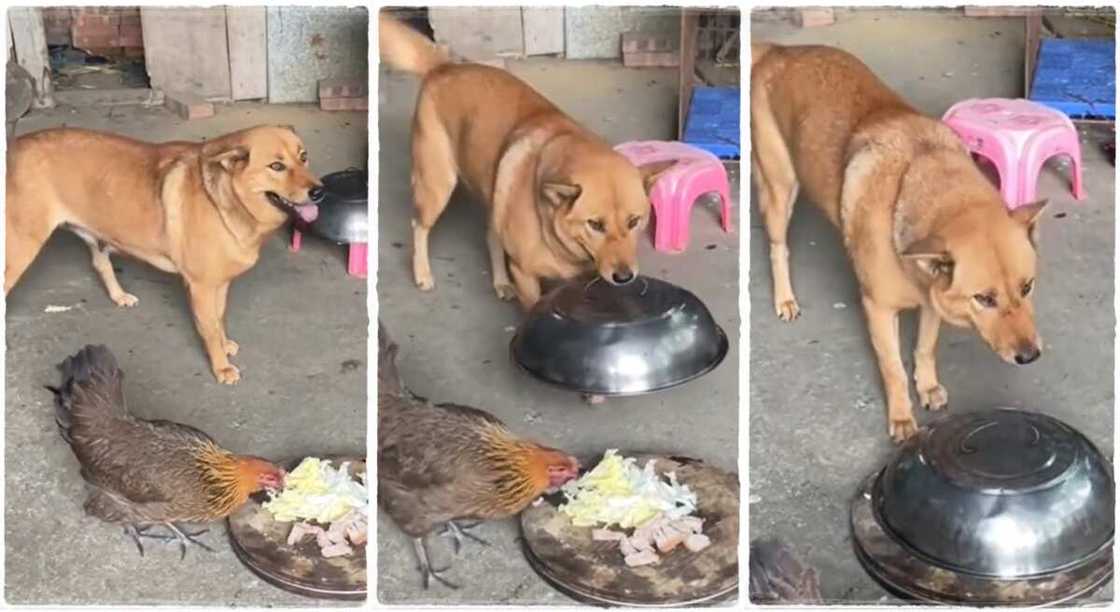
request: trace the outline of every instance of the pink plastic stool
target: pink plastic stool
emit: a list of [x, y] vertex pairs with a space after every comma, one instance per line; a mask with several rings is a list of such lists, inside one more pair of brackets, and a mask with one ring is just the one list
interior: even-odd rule
[[1000, 192], [1010, 210], [1035, 200], [1037, 181], [1044, 163], [1054, 155], [1065, 155], [1071, 158], [1072, 192], [1076, 199], [1083, 200], [1086, 195], [1083, 189], [1080, 145], [1077, 131], [1068, 117], [1061, 112], [1027, 100], [991, 98], [965, 100], [954, 105], [943, 116], [942, 120], [960, 136], [964, 143], [973, 153], [983, 156], [995, 165], [1000, 179]]
[[724, 231], [731, 232], [731, 202], [728, 179], [725, 167], [718, 157], [707, 151], [679, 142], [653, 141], [641, 141], [620, 144], [614, 148], [637, 166], [677, 159], [678, 163], [659, 177], [651, 190], [650, 198], [655, 214], [655, 226], [654, 245], [658, 251], [679, 252], [685, 250], [688, 244], [691, 209], [694, 203], [700, 196], [713, 192], [718, 193], [721, 199], [721, 222]]
[[[348, 267], [347, 271], [349, 275], [361, 278], [367, 278], [368, 254], [368, 247], [367, 243], [352, 243], [348, 245]], [[290, 249], [293, 252], [297, 252], [301, 249], [302, 241], [302, 234], [298, 226], [293, 225]]]

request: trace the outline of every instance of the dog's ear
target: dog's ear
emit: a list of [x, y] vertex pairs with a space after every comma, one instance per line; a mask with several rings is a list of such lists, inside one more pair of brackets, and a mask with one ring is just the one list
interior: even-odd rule
[[940, 278], [951, 279], [954, 265], [954, 261], [951, 255], [947, 250], [943, 241], [935, 237], [928, 237], [914, 243], [902, 254], [902, 258], [912, 262], [924, 273], [934, 278]]
[[567, 208], [571, 206], [582, 193], [582, 188], [578, 185], [555, 182], [544, 182], [541, 187], [541, 192], [545, 199], [557, 208]]
[[641, 175], [645, 192], [649, 194], [657, 180], [667, 171], [677, 165], [678, 160], [674, 159], [637, 166]]
[[233, 173], [240, 172], [248, 163], [250, 154], [249, 149], [241, 145], [236, 145], [213, 152], [207, 152], [205, 161], [206, 165], [210, 165], [215, 164], [219, 165], [227, 171]]
[[1035, 202], [1024, 204], [1016, 208], [1010, 212], [1010, 216], [1027, 230], [1032, 246], [1037, 247], [1038, 239], [1038, 225], [1043, 211], [1048, 204], [1048, 199], [1043, 199]]

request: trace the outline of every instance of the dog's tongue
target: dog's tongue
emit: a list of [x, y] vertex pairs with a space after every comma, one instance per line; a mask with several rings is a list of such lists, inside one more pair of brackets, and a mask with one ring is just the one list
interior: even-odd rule
[[319, 212], [318, 207], [314, 204], [303, 204], [295, 207], [298, 214], [303, 221], [309, 223], [313, 222], [318, 216]]

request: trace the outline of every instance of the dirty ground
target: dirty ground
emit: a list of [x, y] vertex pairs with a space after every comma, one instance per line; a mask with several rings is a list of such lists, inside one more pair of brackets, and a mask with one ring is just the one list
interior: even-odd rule
[[[773, 312], [767, 238], [757, 211], [751, 210], [751, 266], [750, 514], [751, 538], [779, 537], [819, 572], [823, 597], [830, 603], [896, 603], [863, 571], [854, 554], [848, 528], [848, 505], [861, 480], [885, 462], [894, 448], [886, 434], [885, 407], [876, 365], [866, 332], [856, 283], [835, 230], [804, 198], [798, 203], [790, 233], [792, 277], [803, 315], [792, 325], [779, 321]], [[1113, 450], [1113, 369], [1114, 169], [1099, 151], [1100, 134], [1083, 132], [1085, 201], [1073, 200], [1063, 171], [1045, 170], [1038, 191], [1051, 202], [1041, 229], [1040, 270], [1035, 306], [1044, 346], [1043, 359], [1028, 367], [1006, 366], [971, 332], [943, 327], [937, 356], [941, 381], [950, 392], [950, 410], [962, 411], [1000, 405], [1046, 411], [1082, 431], [1110, 458]], [[797, 44], [826, 44], [850, 50], [922, 111], [938, 117], [955, 101], [972, 97], [1018, 97], [1022, 95], [1023, 19], [971, 18], [930, 11], [838, 11], [835, 25], [801, 30], [782, 23], [752, 21], [752, 40]], [[902, 318], [904, 357], [909, 370], [917, 320], [913, 315]], [[1111, 584], [1094, 597], [1095, 601], [1111, 600]], [[930, 417], [917, 407], [919, 425]]]
[[[739, 226], [736, 202], [733, 234], [722, 233], [715, 208], [694, 208], [689, 249], [679, 256], [655, 252], [649, 239], [641, 241], [641, 272], [682, 285], [697, 294], [732, 339], [729, 355], [716, 371], [683, 387], [644, 397], [613, 399], [594, 407], [584, 404], [576, 394], [556, 390], [525, 376], [510, 363], [507, 349], [520, 315], [514, 304], [498, 301], [491, 286], [482, 215], [479, 206], [460, 190], [433, 231], [430, 246], [436, 283], [433, 293], [422, 293], [412, 284], [411, 267], [410, 123], [418, 86], [414, 77], [382, 71], [380, 97], [379, 316], [401, 346], [400, 367], [403, 378], [418, 394], [438, 400], [468, 404], [491, 411], [517, 432], [577, 454], [598, 454], [609, 448], [675, 452], [703, 459], [729, 471], [737, 471], [738, 285]], [[533, 572], [521, 552], [515, 520], [487, 523], [475, 532], [492, 543], [486, 548], [466, 541], [462, 556], [454, 559], [448, 539], [430, 537], [430, 550], [436, 567], [455, 562], [445, 577], [463, 587], [455, 592], [435, 583], [427, 592], [422, 587], [410, 540], [383, 513], [379, 513], [379, 600], [384, 603], [572, 604]], [[578, 120], [614, 144], [630, 140], [675, 138], [677, 72], [672, 69], [626, 69], [615, 62], [535, 60], [511, 62], [509, 68]], [[738, 194], [738, 165], [731, 164], [732, 195]]]
[[[315, 454], [361, 452], [364, 447], [366, 416], [366, 281], [346, 276], [345, 249], [307, 236], [299, 253], [288, 252], [286, 230], [281, 230], [265, 245], [258, 265], [232, 284], [226, 328], [242, 349], [232, 361], [242, 369], [242, 381], [234, 388], [215, 383], [178, 278], [117, 255], [113, 261], [122, 285], [141, 300], [133, 310], [112, 305], [90, 263], [87, 246], [69, 233], [57, 231], [7, 301], [6, 437], [6, 600], [12, 604], [124, 604], [179, 603], [219, 605], [317, 605], [315, 601], [282, 591], [258, 579], [236, 559], [227, 542], [224, 523], [214, 523], [202, 540], [218, 551], [212, 554], [193, 546], [180, 563], [178, 547], [148, 543], [143, 559], [120, 529], [83, 516], [85, 488], [70, 450], [56, 432], [51, 394], [41, 386], [58, 383], [54, 365], [88, 343], [106, 343], [115, 353], [125, 373], [125, 391], [131, 409], [141, 417], [176, 420], [203, 429], [228, 449], [281, 460]], [[309, 105], [240, 104], [219, 106], [214, 118], [185, 122], [162, 108], [126, 107], [59, 108], [34, 112], [19, 122], [18, 133], [64, 125], [106, 130], [151, 141], [206, 138], [262, 123], [294, 124], [308, 146], [313, 170], [320, 175], [367, 163], [367, 113], [327, 113]]]

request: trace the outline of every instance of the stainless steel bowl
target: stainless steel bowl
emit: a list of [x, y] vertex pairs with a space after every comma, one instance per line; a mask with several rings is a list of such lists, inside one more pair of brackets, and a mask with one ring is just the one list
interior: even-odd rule
[[318, 205], [320, 214], [309, 226], [310, 231], [317, 236], [340, 244], [363, 243], [368, 242], [368, 178], [366, 172], [356, 169], [349, 169], [323, 176], [322, 180], [325, 191], [323, 199]]
[[628, 285], [614, 286], [600, 280], [577, 279], [560, 286], [543, 297], [530, 312], [511, 342], [512, 360], [537, 379], [571, 390], [594, 395], [633, 395], [661, 390], [685, 383], [710, 371], [720, 364], [728, 351], [728, 339], [702, 302], [691, 292], [661, 280], [640, 276]]
[[1010, 409], [995, 409], [950, 415], [933, 422], [900, 447], [886, 466], [866, 480], [852, 504], [852, 527], [857, 555], [869, 573], [896, 594], [928, 601], [984, 605], [1040, 605], [1056, 603], [1089, 594], [1111, 578], [1114, 529], [1114, 489], [1111, 464], [1087, 438], [1064, 423], [1047, 415]]

